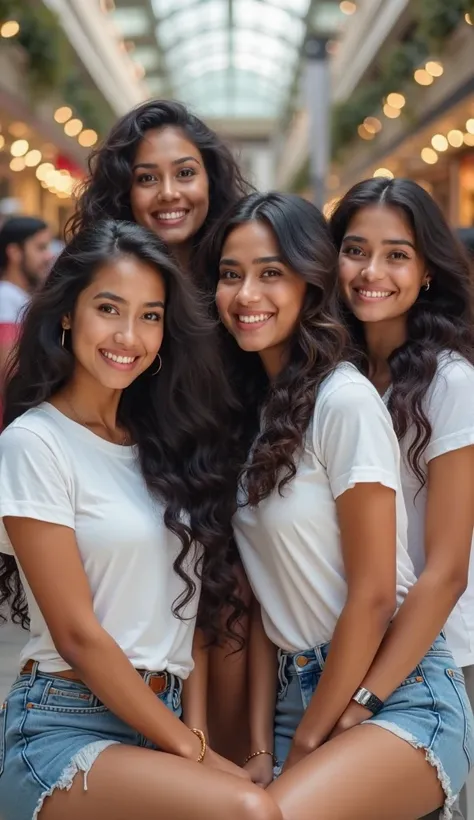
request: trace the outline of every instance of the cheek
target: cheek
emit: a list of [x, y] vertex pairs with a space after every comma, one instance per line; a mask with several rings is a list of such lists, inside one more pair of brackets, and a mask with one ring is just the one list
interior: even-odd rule
[[232, 295], [228, 289], [225, 289], [218, 286], [215, 299], [218, 312], [220, 317], [224, 324], [228, 324], [229, 311], [230, 305], [232, 301]]
[[141, 214], [145, 209], [150, 197], [146, 190], [139, 188], [133, 185], [130, 191], [130, 204], [133, 216], [137, 219], [137, 216]]
[[359, 266], [350, 260], [341, 257], [339, 261], [339, 282], [342, 288], [344, 289], [348, 288], [351, 282], [358, 273]]

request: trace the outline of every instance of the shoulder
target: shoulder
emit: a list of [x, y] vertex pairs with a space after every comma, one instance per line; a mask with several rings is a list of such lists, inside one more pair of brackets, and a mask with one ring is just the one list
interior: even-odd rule
[[0, 436], [0, 455], [14, 451], [20, 454], [25, 451], [32, 452], [49, 452], [56, 460], [63, 451], [64, 434], [53, 415], [44, 404], [27, 411], [7, 426]]
[[17, 323], [21, 309], [26, 305], [28, 298], [20, 289], [8, 282], [4, 281], [0, 281], [0, 322], [5, 323]]
[[316, 401], [316, 411], [332, 409], [344, 411], [348, 413], [354, 410], [355, 406], [372, 405], [384, 409], [384, 404], [376, 389], [366, 377], [351, 363], [343, 362], [335, 368], [333, 372], [324, 380], [319, 389]]
[[426, 398], [429, 414], [430, 408], [435, 409], [440, 402], [452, 402], [456, 404], [457, 400], [465, 401], [470, 399], [474, 413], [474, 366], [463, 357], [456, 353], [448, 351], [439, 355], [437, 370], [432, 382], [427, 391]]

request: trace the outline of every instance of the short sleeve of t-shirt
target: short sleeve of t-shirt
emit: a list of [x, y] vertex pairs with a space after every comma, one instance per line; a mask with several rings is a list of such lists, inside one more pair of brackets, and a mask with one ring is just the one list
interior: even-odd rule
[[380, 483], [395, 490], [400, 487], [399, 470], [399, 448], [389, 414], [374, 388], [360, 376], [361, 381], [346, 381], [317, 401], [313, 436], [316, 454], [325, 466], [333, 495], [335, 499], [357, 483]]
[[443, 454], [474, 444], [474, 367], [461, 357], [450, 356], [442, 359], [434, 382], [427, 394], [427, 413], [432, 429], [430, 441], [425, 451], [425, 458], [427, 462]]
[[0, 552], [12, 554], [11, 544], [3, 524], [3, 518], [8, 516], [26, 518], [63, 525], [71, 528], [75, 526], [74, 512], [65, 472], [53, 450], [36, 432], [19, 426], [11, 426], [0, 435]]

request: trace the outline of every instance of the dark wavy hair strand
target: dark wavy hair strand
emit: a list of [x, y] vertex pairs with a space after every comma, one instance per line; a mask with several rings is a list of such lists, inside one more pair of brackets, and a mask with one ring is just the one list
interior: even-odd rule
[[307, 290], [299, 322], [289, 343], [288, 364], [273, 383], [269, 383], [258, 354], [243, 353], [229, 333], [223, 330], [223, 343], [233, 384], [245, 409], [242, 440], [245, 455], [252, 444], [252, 456], [243, 476], [249, 503], [255, 506], [277, 487], [280, 493], [296, 473], [296, 462], [303, 448], [306, 431], [311, 420], [318, 389], [322, 382], [348, 354], [348, 336], [341, 319], [338, 305], [336, 277], [337, 256], [324, 217], [311, 203], [293, 194], [268, 193], [250, 195], [236, 205], [216, 227], [206, 242], [203, 258], [207, 275], [206, 290], [216, 289], [221, 253], [227, 237], [238, 226], [255, 221], [266, 223], [276, 237], [283, 263], [300, 275], [307, 282]]
[[[474, 318], [472, 281], [469, 262], [464, 249], [452, 231], [435, 201], [421, 186], [409, 179], [374, 178], [360, 182], [350, 189], [340, 201], [331, 218], [330, 225], [334, 241], [339, 251], [351, 220], [360, 209], [378, 204], [397, 209], [404, 217], [413, 233], [417, 252], [424, 261], [428, 272], [432, 278], [429, 291], [422, 289], [407, 317], [407, 339], [404, 344], [394, 350], [389, 358], [392, 386], [388, 404], [398, 438], [402, 439], [411, 428], [415, 433], [408, 451], [409, 465], [423, 487], [424, 481], [420, 460], [430, 440], [432, 430], [424, 409], [424, 399], [437, 371], [439, 354], [445, 351], [457, 352], [474, 365]], [[360, 352], [359, 363], [362, 370], [367, 373], [368, 365], [362, 324], [349, 310], [344, 311], [352, 337]]]
[[[232, 627], [244, 608], [237, 595], [233, 567], [231, 518], [234, 510], [238, 468], [230, 419], [235, 409], [233, 397], [226, 381], [216, 339], [214, 323], [207, 316], [198, 292], [173, 261], [160, 239], [137, 224], [107, 220], [79, 231], [58, 258], [43, 288], [30, 305], [25, 318], [21, 338], [11, 365], [5, 396], [5, 423], [10, 423], [29, 409], [49, 400], [71, 378], [75, 359], [61, 344], [61, 320], [64, 315], [73, 314], [79, 295], [90, 283], [100, 266], [126, 254], [154, 267], [163, 278], [166, 290], [166, 319], [164, 336], [160, 353], [163, 365], [158, 375], [152, 375], [153, 366], [124, 390], [119, 407], [119, 419], [137, 445], [142, 472], [150, 492], [165, 503], [165, 525], [180, 538], [182, 548], [173, 566], [185, 585], [184, 594], [175, 602], [174, 611], [177, 617], [196, 592], [195, 585], [185, 568], [193, 558], [196, 543], [203, 546], [203, 557], [198, 568], [202, 581], [200, 624], [211, 642], [217, 641], [218, 616], [224, 606], [231, 608], [226, 633], [235, 637]], [[10, 602], [13, 620], [27, 626], [27, 609], [15, 560], [10, 556], [0, 555], [0, 606]]]

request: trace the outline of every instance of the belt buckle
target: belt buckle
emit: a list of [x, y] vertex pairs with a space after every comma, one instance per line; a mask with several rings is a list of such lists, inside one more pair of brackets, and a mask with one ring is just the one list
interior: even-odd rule
[[162, 672], [160, 673], [155, 673], [149, 678], [148, 685], [154, 694], [161, 694], [166, 690], [167, 686], [167, 674]]

